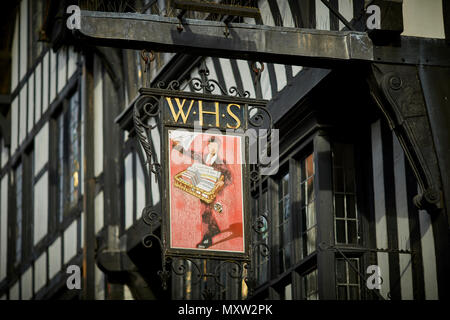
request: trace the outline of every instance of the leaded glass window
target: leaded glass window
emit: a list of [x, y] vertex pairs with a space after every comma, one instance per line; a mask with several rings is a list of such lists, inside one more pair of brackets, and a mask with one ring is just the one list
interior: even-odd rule
[[69, 102], [70, 118], [69, 122], [70, 138], [69, 144], [70, 148], [69, 155], [69, 170], [70, 180], [69, 199], [71, 206], [77, 203], [79, 197], [80, 185], [79, 176], [80, 178], [80, 164], [81, 160], [80, 157], [81, 155], [80, 150], [81, 144], [80, 133], [80, 111], [78, 94], [74, 94], [70, 99]]
[[355, 169], [353, 145], [349, 144], [336, 143], [333, 148], [333, 169], [334, 203], [335, 229], [335, 237], [336, 243], [349, 244], [355, 244], [359, 243], [359, 235], [358, 218], [356, 202]]
[[63, 221], [65, 215], [69, 214], [71, 208], [75, 207], [78, 203], [80, 195], [81, 145], [80, 108], [78, 93], [74, 93], [69, 99], [62, 113], [57, 117], [55, 126], [57, 141], [56, 145], [57, 149], [56, 155], [57, 187], [56, 203], [57, 217], [59, 222]]

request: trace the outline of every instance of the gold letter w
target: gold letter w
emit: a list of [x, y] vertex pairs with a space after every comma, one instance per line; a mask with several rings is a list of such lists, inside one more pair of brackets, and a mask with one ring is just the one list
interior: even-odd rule
[[176, 114], [173, 106], [171, 98], [167, 97], [166, 98], [166, 99], [168, 103], [173, 117], [176, 123], [178, 120], [180, 116], [181, 115], [183, 122], [184, 125], [186, 122], [192, 107], [194, 103], [194, 99], [193, 101], [192, 99], [188, 110], [186, 114], [185, 114], [183, 109], [186, 99], [183, 99], [182, 103], [180, 105], [180, 100], [179, 98], [175, 98], [176, 103], [178, 107], [178, 113]]

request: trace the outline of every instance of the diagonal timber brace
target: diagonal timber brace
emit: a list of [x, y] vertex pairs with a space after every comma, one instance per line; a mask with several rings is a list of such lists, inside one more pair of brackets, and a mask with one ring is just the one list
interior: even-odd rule
[[369, 81], [372, 97], [385, 116], [391, 129], [396, 135], [415, 174], [422, 193], [413, 198], [415, 205], [420, 209], [425, 209], [431, 212], [441, 208], [441, 184], [439, 164], [431, 127], [423, 93], [416, 66], [409, 66], [378, 64], [373, 64]]

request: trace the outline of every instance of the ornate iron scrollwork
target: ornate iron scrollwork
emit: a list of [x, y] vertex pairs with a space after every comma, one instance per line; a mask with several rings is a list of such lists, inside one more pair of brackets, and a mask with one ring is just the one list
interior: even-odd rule
[[220, 95], [250, 98], [250, 92], [245, 90], [239, 90], [235, 85], [227, 89], [216, 80], [208, 78], [209, 74], [209, 70], [207, 68], [205, 63], [203, 63], [199, 71], [200, 77], [194, 77], [190, 79], [182, 86], [180, 82], [176, 80], [170, 81], [167, 85], [164, 81], [160, 81], [156, 84], [156, 88], [177, 91], [185, 91], [188, 87], [195, 92], [204, 92], [209, 94], [213, 94], [218, 88]]
[[[149, 166], [149, 170], [156, 175], [158, 175], [162, 166], [157, 162], [153, 156], [151, 141], [149, 138], [149, 131], [159, 126], [157, 121], [159, 114], [159, 103], [158, 99], [154, 96], [149, 95], [145, 95], [140, 97], [134, 104], [133, 116], [134, 126], [139, 140], [143, 148], [146, 155], [146, 162]], [[156, 120], [154, 125], [145, 124], [144, 121], [147, 121], [151, 118], [157, 119]], [[143, 111], [143, 115], [141, 115], [141, 111]]]

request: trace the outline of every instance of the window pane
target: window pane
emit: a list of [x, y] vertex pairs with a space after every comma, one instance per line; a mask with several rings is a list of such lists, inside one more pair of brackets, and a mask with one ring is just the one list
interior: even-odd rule
[[347, 167], [345, 170], [345, 192], [355, 192], [355, 171], [353, 167], [349, 168]]
[[280, 180], [278, 184], [279, 192], [278, 209], [279, 207], [279, 230], [280, 260], [282, 271], [291, 265], [291, 253], [290, 244], [292, 240], [292, 236], [290, 220], [289, 181], [289, 172]]
[[343, 162], [344, 160], [344, 166], [349, 168], [353, 168], [354, 166], [354, 149], [352, 144], [342, 144], [341, 146], [343, 147], [344, 151], [344, 157]]
[[347, 287], [345, 286], [338, 286], [338, 300], [347, 300]]
[[304, 257], [315, 251], [316, 243], [316, 229], [313, 227], [316, 225], [314, 183], [314, 159], [313, 154], [311, 154], [303, 159], [300, 164], [301, 170], [301, 182], [300, 186], [301, 194], [301, 216], [302, 246], [302, 256]]
[[291, 224], [288, 222], [286, 222], [280, 230], [282, 233], [283, 240], [283, 244], [285, 244], [289, 243], [292, 239], [292, 235]]
[[352, 300], [358, 300], [360, 299], [359, 294], [359, 286], [349, 286], [349, 299]]
[[305, 232], [307, 228], [307, 208], [305, 207], [303, 207], [301, 211], [302, 226], [303, 226], [302, 232]]
[[306, 229], [308, 229], [316, 225], [315, 205], [315, 204], [313, 201], [312, 203], [308, 204], [307, 213], [308, 219], [307, 217], [307, 222]]
[[346, 268], [346, 263], [344, 259], [337, 259], [336, 262], [336, 279], [337, 283], [347, 283]]
[[333, 166], [334, 188], [334, 212], [336, 221], [335, 225], [336, 229], [336, 241], [339, 243], [358, 243], [358, 235], [357, 230], [358, 220], [357, 208], [356, 204], [357, 200], [355, 194], [356, 190], [355, 183], [355, 165], [353, 148], [353, 144], [344, 144], [338, 143], [333, 146], [334, 158]]
[[355, 196], [353, 195], [347, 195], [346, 198], [346, 209], [347, 217], [350, 218], [356, 218], [356, 211]]
[[22, 204], [22, 163], [16, 168], [15, 175], [15, 188], [16, 198], [15, 196], [16, 204], [16, 243], [16, 262], [20, 262], [22, 253], [22, 221], [23, 217]]
[[292, 242], [291, 242], [287, 244], [285, 251], [285, 258], [286, 256], [285, 264], [286, 268], [289, 268], [291, 265], [291, 251], [292, 253], [291, 245], [292, 247]]
[[317, 270], [314, 270], [308, 274], [308, 291], [309, 293], [317, 291]]
[[314, 164], [313, 153], [306, 158], [306, 172], [307, 178], [312, 177], [314, 173]]
[[289, 180], [289, 174], [287, 174], [283, 177], [282, 182], [282, 195], [284, 196], [288, 194]]
[[39, 40], [40, 36], [39, 34], [41, 30], [42, 26], [44, 10], [44, 0], [34, 0], [29, 2], [31, 7], [30, 13], [31, 17], [30, 30], [30, 52], [31, 56], [30, 57], [30, 61], [29, 65], [31, 66], [42, 51], [43, 46], [43, 42]]
[[336, 281], [338, 288], [338, 299], [360, 299], [360, 284], [358, 271], [359, 269], [359, 258], [351, 258], [347, 260], [345, 259], [336, 259]]
[[289, 245], [285, 245], [281, 250], [280, 252], [281, 258], [281, 271], [284, 272], [290, 265], [290, 254]]
[[336, 194], [335, 197], [335, 216], [344, 218], [345, 217], [344, 204], [344, 196], [340, 194]]
[[307, 204], [306, 197], [306, 183], [301, 183], [300, 190], [300, 203], [301, 207], [303, 207]]
[[80, 192], [81, 183], [80, 179], [81, 169], [81, 146], [80, 107], [78, 93], [74, 93], [69, 99], [67, 106], [56, 120], [54, 135], [56, 139], [57, 148], [55, 156], [57, 178], [56, 179], [57, 194], [55, 195], [56, 207], [56, 216], [59, 223], [63, 221], [65, 216], [71, 212], [71, 208], [75, 207], [78, 203]]
[[346, 243], [345, 230], [345, 220], [336, 220], [336, 241], [339, 243]]
[[284, 287], [284, 296], [283, 294], [284, 300], [292, 300], [292, 284], [289, 284]]
[[357, 235], [357, 222], [353, 220], [347, 220], [348, 239], [348, 243], [350, 244], [351, 243], [355, 244], [358, 242]]
[[341, 168], [334, 168], [334, 191], [337, 192], [344, 192], [344, 182], [343, 169]]
[[288, 220], [290, 216], [290, 202], [289, 195], [286, 195], [284, 199], [284, 210], [283, 208], [284, 214], [284, 220]]
[[[358, 272], [357, 271], [355, 271], [359, 269], [358, 259], [350, 259], [352, 266], [348, 265], [349, 279], [349, 283], [352, 284], [358, 284], [359, 282]], [[355, 270], [354, 268], [356, 268], [356, 270]]]
[[310, 300], [319, 300], [318, 293], [317, 291], [309, 295], [307, 299]]
[[315, 251], [316, 243], [316, 227], [313, 228], [307, 232], [307, 254], [309, 255], [311, 253]]
[[307, 188], [306, 186], [307, 192], [307, 197], [306, 199], [308, 204], [314, 201], [314, 181], [313, 177], [310, 177], [307, 181]]
[[58, 132], [58, 169], [57, 167], [58, 175], [58, 211], [57, 216], [60, 223], [63, 219], [64, 203], [64, 116], [60, 115], [57, 120]]
[[342, 144], [337, 143], [334, 145], [333, 152], [333, 165], [336, 167], [342, 167], [343, 165], [343, 151]]
[[79, 111], [78, 94], [74, 94], [70, 100], [70, 141], [71, 151], [69, 159], [70, 159], [70, 202], [72, 205], [77, 202], [79, 194], [79, 179], [80, 161], [79, 142], [80, 144], [79, 135]]
[[304, 159], [301, 163], [300, 170], [300, 181], [303, 182], [305, 181], [307, 177], [306, 162]]
[[310, 272], [303, 277], [304, 293], [304, 295], [305, 299], [310, 300], [317, 300], [318, 298], [318, 292], [317, 273], [317, 269], [315, 270]]

